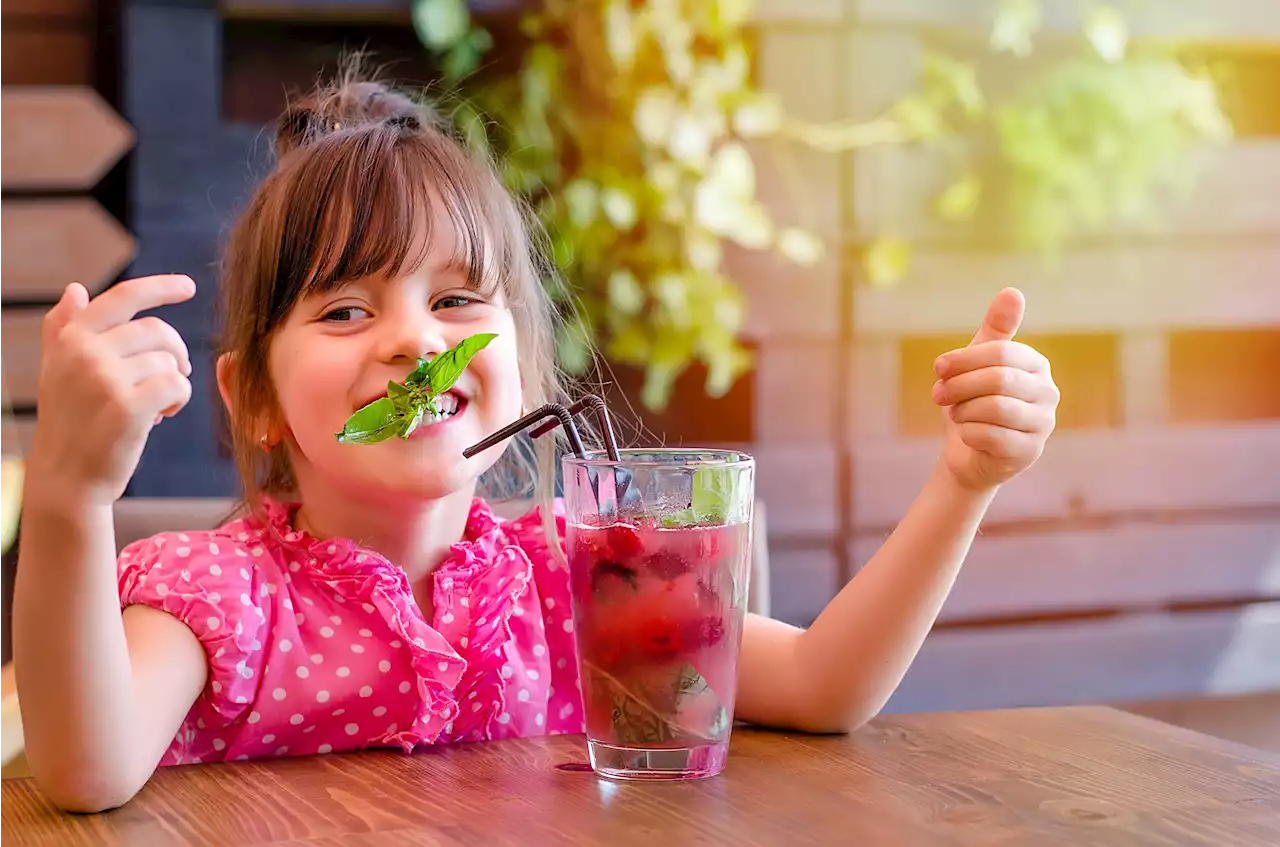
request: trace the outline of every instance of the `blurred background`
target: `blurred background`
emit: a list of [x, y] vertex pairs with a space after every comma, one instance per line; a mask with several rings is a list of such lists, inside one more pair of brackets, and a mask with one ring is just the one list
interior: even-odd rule
[[[40, 315], [72, 278], [98, 292], [124, 276], [181, 271], [198, 280], [197, 300], [161, 313], [184, 334], [196, 364], [192, 405], [154, 432], [125, 502], [177, 524], [236, 492], [212, 371], [218, 249], [227, 225], [271, 162], [269, 125], [287, 101], [358, 50], [390, 78], [427, 89], [471, 143], [489, 149], [545, 226], [559, 275], [547, 283], [569, 316], [558, 337], [561, 366], [593, 385], [604, 380], [615, 413], [666, 444], [735, 445], [758, 457], [771, 615], [804, 626], [876, 550], [923, 483], [940, 447], [941, 418], [929, 398], [934, 356], [971, 338], [991, 297], [1006, 284], [1022, 288], [1030, 306], [1022, 338], [1049, 355], [1063, 395], [1058, 430], [1039, 464], [1000, 493], [936, 629], [889, 708], [904, 711], [1104, 702], [1280, 750], [1280, 11], [1274, 0], [707, 0], [8, 0], [3, 6], [3, 366], [5, 390], [5, 659], [21, 460], [34, 418]], [[591, 370], [593, 346], [607, 367]]]

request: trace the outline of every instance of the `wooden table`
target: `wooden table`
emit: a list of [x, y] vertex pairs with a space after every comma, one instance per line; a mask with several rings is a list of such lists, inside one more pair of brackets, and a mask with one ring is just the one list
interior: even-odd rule
[[583, 739], [565, 737], [454, 746], [410, 756], [387, 752], [164, 769], [132, 803], [99, 816], [68, 816], [55, 811], [28, 780], [11, 780], [3, 786], [2, 829], [7, 845], [333, 845], [660, 845], [1014, 845], [1280, 845], [1280, 757], [1105, 708], [1058, 708], [886, 717], [850, 737], [812, 737], [751, 730], [736, 731], [729, 767], [721, 778], [687, 783], [614, 783], [574, 767], [584, 761]]

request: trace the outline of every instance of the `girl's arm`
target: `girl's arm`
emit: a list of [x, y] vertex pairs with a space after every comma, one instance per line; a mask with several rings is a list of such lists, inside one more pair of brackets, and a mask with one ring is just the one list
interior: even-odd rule
[[750, 722], [813, 731], [847, 731], [856, 728], [879, 712], [903, 678], [938, 615], [998, 486], [1027, 468], [1038, 458], [1052, 429], [1059, 395], [1044, 357], [1028, 347], [1010, 340], [1020, 325], [1025, 305], [1019, 292], [1008, 288], [997, 297], [972, 344], [938, 358], [934, 400], [947, 409], [945, 454], [915, 502], [881, 549], [821, 613], [807, 631], [751, 615], [744, 626], [736, 716]]
[[41, 492], [36, 484], [25, 507], [14, 603], [15, 672], [22, 709], [27, 758], [40, 785], [54, 803], [70, 811], [95, 812], [121, 805], [133, 796], [148, 780], [206, 682], [207, 664], [204, 649], [191, 629], [170, 615], [145, 606], [130, 606], [122, 616], [116, 581], [116, 561], [111, 507], [67, 503], [58, 491]]
[[191, 395], [189, 354], [176, 330], [154, 317], [134, 318], [140, 312], [191, 298], [195, 284], [185, 276], [157, 276], [124, 281], [91, 301], [83, 285], [71, 284], [43, 320], [37, 422], [25, 475], [23, 519], [14, 603], [14, 661], [29, 762], [38, 781], [55, 802], [69, 809], [95, 811], [126, 801], [145, 782], [202, 687], [206, 672], [203, 651], [191, 630], [161, 612], [131, 609], [122, 617], [118, 589], [112, 506], [125, 490], [153, 425], [183, 407]]

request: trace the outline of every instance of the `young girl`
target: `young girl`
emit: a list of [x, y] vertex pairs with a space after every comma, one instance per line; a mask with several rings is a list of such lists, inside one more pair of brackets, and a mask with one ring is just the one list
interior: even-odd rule
[[[537, 405], [561, 398], [552, 361], [552, 313], [518, 208], [486, 164], [469, 155], [424, 107], [378, 84], [347, 81], [287, 111], [278, 128], [278, 168], [260, 185], [230, 238], [224, 284], [226, 331], [217, 374], [245, 487], [249, 515], [212, 531], [167, 532], [115, 553], [112, 515], [153, 426], [188, 402], [191, 365], [185, 344], [171, 326], [138, 313], [191, 298], [195, 284], [183, 275], [126, 280], [91, 301], [83, 287], [72, 284], [44, 321], [38, 426], [29, 458], [15, 608], [15, 652], [29, 763], [48, 796], [67, 810], [95, 811], [123, 804], [163, 765], [483, 740], [583, 730], [566, 569], [539, 512], [505, 523], [476, 494], [478, 478], [500, 461], [503, 446], [466, 460], [462, 450]], [[750, 615], [743, 634], [736, 718], [754, 723], [816, 732], [851, 731], [876, 714], [902, 678], [938, 613], [996, 488], [1036, 461], [1053, 427], [1058, 394], [1043, 356], [1011, 340], [1022, 319], [1021, 294], [1000, 292], [970, 346], [939, 357], [933, 400], [946, 410], [946, 448], [917, 501], [877, 555], [806, 630]], [[412, 438], [356, 447], [335, 441], [347, 418], [428, 357], [482, 331], [498, 337], [473, 360], [446, 401], [442, 419], [421, 426]]]

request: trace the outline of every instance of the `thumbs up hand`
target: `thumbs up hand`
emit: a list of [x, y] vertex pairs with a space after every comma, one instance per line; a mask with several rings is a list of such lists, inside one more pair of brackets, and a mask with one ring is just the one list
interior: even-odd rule
[[993, 301], [978, 332], [968, 346], [945, 353], [935, 361], [935, 371], [939, 378], [933, 388], [933, 399], [946, 413], [945, 464], [957, 481], [966, 488], [977, 491], [990, 490], [1027, 469], [1038, 459], [1055, 425], [1060, 392], [1053, 381], [1048, 360], [1033, 348], [1012, 340], [1021, 324], [1026, 304], [1020, 291], [1007, 287]]

